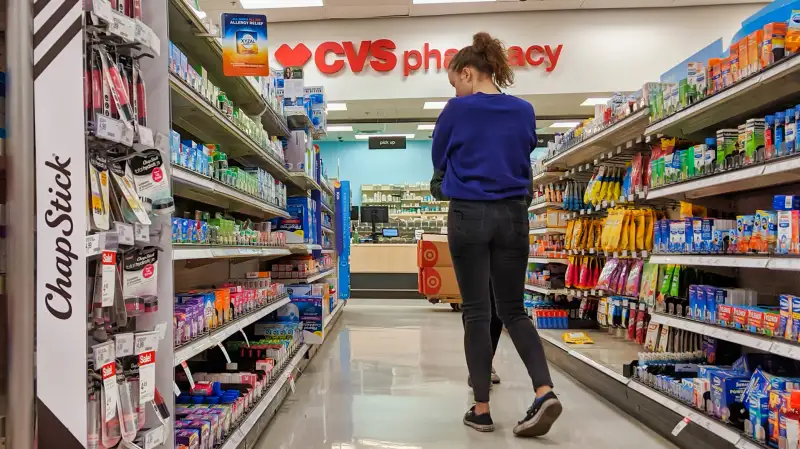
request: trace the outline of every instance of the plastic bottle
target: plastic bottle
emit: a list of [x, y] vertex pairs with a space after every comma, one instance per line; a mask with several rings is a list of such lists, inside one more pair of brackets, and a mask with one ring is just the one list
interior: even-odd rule
[[717, 142], [716, 138], [706, 138], [705, 141], [706, 148], [703, 157], [703, 169], [702, 174], [711, 174], [714, 172], [713, 163], [716, 157], [716, 152]]
[[785, 128], [786, 154], [793, 154], [795, 151], [795, 145], [797, 129], [796, 127], [795, 112], [794, 108], [788, 108], [785, 113]]
[[765, 118], [765, 159], [768, 160], [774, 158], [776, 155], [774, 143], [774, 133], [775, 115], [767, 115]]
[[775, 116], [774, 134], [773, 135], [776, 154], [778, 157], [786, 155], [786, 149], [784, 144], [784, 140], [785, 112], [777, 112]]

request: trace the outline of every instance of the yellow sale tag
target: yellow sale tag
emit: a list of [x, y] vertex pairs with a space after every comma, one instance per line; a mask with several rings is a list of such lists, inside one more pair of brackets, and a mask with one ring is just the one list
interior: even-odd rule
[[584, 332], [566, 332], [562, 334], [562, 338], [565, 343], [572, 344], [593, 344], [592, 339]]

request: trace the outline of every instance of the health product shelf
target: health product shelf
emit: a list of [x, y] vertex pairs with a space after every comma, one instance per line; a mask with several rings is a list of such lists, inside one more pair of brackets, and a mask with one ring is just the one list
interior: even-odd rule
[[744, 346], [790, 358], [800, 360], [800, 344], [796, 344], [776, 338], [772, 338], [727, 328], [708, 323], [696, 321], [688, 319], [660, 313], [652, 313], [651, 322], [666, 325], [675, 328], [687, 330], [696, 333], [735, 343]]
[[174, 195], [181, 197], [250, 215], [264, 218], [281, 217], [288, 218], [289, 214], [286, 211], [220, 182], [187, 169], [173, 164], [172, 169], [172, 178], [174, 182]]
[[650, 256], [649, 262], [655, 264], [675, 264], [693, 266], [711, 266], [741, 268], [762, 268], [775, 270], [796, 271], [800, 271], [800, 257], [782, 256], [730, 255], [706, 255], [654, 254]]
[[222, 143], [225, 153], [232, 159], [242, 159], [248, 164], [254, 164], [260, 166], [281, 181], [286, 182], [291, 179], [281, 160], [267, 150], [258, 145], [255, 141], [236, 125], [217, 108], [212, 105], [191, 88], [188, 84], [176, 75], [171, 73], [170, 80], [172, 107], [172, 122], [179, 126], [203, 141], [209, 143]]
[[179, 244], [173, 243], [173, 260], [186, 260], [201, 259], [224, 258], [255, 257], [280, 257], [292, 254], [288, 248], [266, 247], [238, 246], [219, 246], [207, 245]]
[[326, 334], [327, 333], [328, 327], [337, 320], [337, 315], [341, 313], [346, 303], [347, 302], [343, 300], [339, 300], [339, 302], [332, 312], [323, 320], [323, 328]]
[[[661, 430], [673, 431], [672, 426], [677, 425], [686, 417], [704, 431], [712, 434], [738, 449], [762, 449], [763, 447], [744, 436], [742, 432], [700, 412], [638, 381], [625, 377], [622, 373], [622, 365], [635, 360], [642, 347], [623, 339], [610, 336], [607, 330], [585, 331], [595, 344], [590, 345], [571, 345], [564, 342], [560, 336], [569, 330], [539, 329], [539, 335], [546, 344], [546, 352], [548, 361], [562, 368], [569, 374], [578, 375], [577, 370], [584, 374], [586, 380], [591, 379], [596, 382], [589, 387], [625, 410], [625, 405], [633, 404], [634, 410], [626, 410], [636, 418], [660, 421]], [[677, 415], [666, 415], [650, 407], [642, 406], [641, 402], [631, 397], [631, 392], [636, 392], [648, 400], [663, 407]], [[688, 443], [692, 444], [697, 433], [685, 437]], [[604, 374], [610, 381], [601, 384], [599, 374]], [[547, 348], [547, 343], [555, 347], [558, 354]], [[601, 385], [606, 387], [607, 391], [598, 391]], [[619, 392], [616, 397], [612, 391]], [[614, 388], [618, 384], [622, 389]]]
[[287, 246], [292, 254], [310, 254], [314, 251], [322, 250], [322, 246], [317, 244], [306, 244], [301, 243], [297, 244], [288, 244]]
[[556, 208], [560, 209], [562, 207], [562, 203], [552, 202], [542, 202], [533, 205], [529, 207], [528, 211], [531, 212], [551, 208]]
[[310, 190], [320, 190], [319, 184], [304, 172], [289, 172], [289, 177], [294, 185], [305, 191]]
[[546, 184], [557, 181], [565, 174], [565, 171], [559, 170], [552, 171], [544, 171], [532, 176], [532, 181], [534, 185], [541, 185]]
[[214, 331], [194, 341], [189, 342], [175, 349], [174, 354], [174, 366], [176, 366], [200, 353], [221, 343], [234, 334], [280, 308], [290, 302], [289, 296], [285, 296], [240, 319], [235, 320], [221, 328]]
[[332, 195], [334, 195], [334, 189], [329, 180], [325, 179], [323, 179], [320, 183], [321, 188], [325, 191]]
[[525, 284], [525, 289], [531, 291], [543, 294], [547, 294], [566, 295], [568, 291], [565, 289], [551, 289], [543, 287], [533, 285], [529, 284]]
[[331, 228], [327, 226], [323, 225], [321, 225], [322, 231], [327, 233], [334, 234], [334, 230]]
[[294, 372], [305, 356], [309, 349], [309, 345], [304, 344], [299, 347], [296, 353], [279, 374], [267, 392], [258, 403], [243, 420], [237, 429], [232, 429], [228, 440], [219, 447], [219, 449], [237, 449], [255, 427], [261, 417], [266, 410], [275, 399], [285, 384], [293, 378]]
[[563, 264], [568, 264], [568, 258], [555, 258], [533, 257], [528, 257], [528, 263], [533, 263], [546, 264], [550, 263]]
[[336, 250], [332, 249], [325, 248], [321, 250], [322, 254], [334, 254]]
[[335, 273], [335, 269], [329, 269], [307, 277], [308, 278], [296, 279], [271, 279], [275, 282], [280, 282], [286, 285], [300, 284], [304, 284], [313, 282], [331, 275]]
[[648, 109], [644, 108], [634, 113], [601, 131], [574, 145], [570, 148], [544, 162], [545, 167], [555, 166], [562, 167], [570, 167], [594, 159], [597, 155], [630, 141], [643, 134], [648, 120]]
[[218, 37], [211, 36], [201, 20], [185, 0], [169, 0], [169, 38], [175, 44], [186, 54], [193, 65], [197, 64], [206, 69], [209, 77], [233, 102], [237, 106], [241, 108], [250, 116], [258, 115], [263, 111], [261, 119], [266, 131], [271, 135], [288, 136], [289, 130], [285, 118], [276, 113], [272, 107], [267, 104], [261, 96], [258, 90], [247, 77], [229, 77], [224, 75], [222, 67], [222, 47]]
[[666, 197], [681, 200], [686, 199], [688, 200], [735, 192], [743, 192], [755, 189], [783, 184], [800, 182], [800, 156], [795, 155], [768, 161], [764, 163], [722, 173], [707, 176], [650, 190], [647, 195], [648, 200]]
[[737, 121], [742, 122], [758, 113], [787, 104], [792, 100], [800, 98], [797, 79], [800, 74], [800, 57], [794, 56], [785, 59], [741, 82], [735, 84], [719, 93], [702, 100], [668, 117], [647, 126], [645, 132], [647, 136], [659, 134], [675, 137], [703, 138], [714, 135], [716, 130], [724, 127], [727, 123]]
[[560, 234], [566, 234], [566, 228], [545, 227], [547, 228], [540, 228], [530, 229], [529, 234], [532, 235], [537, 235]]
[[323, 211], [328, 213], [329, 214], [333, 215], [334, 213], [333, 209], [324, 202], [321, 201], [320, 204]]

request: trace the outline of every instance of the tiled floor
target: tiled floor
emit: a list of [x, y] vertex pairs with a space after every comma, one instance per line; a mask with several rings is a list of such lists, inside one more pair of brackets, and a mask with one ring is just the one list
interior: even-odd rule
[[564, 413], [547, 437], [535, 440], [515, 438], [511, 431], [516, 421], [522, 418], [533, 397], [530, 381], [509, 337], [504, 333], [494, 364], [503, 381], [492, 392], [492, 413], [497, 429], [494, 433], [481, 434], [463, 426], [460, 419], [471, 403], [471, 392], [467, 386], [460, 315], [445, 305], [432, 306], [422, 301], [378, 300], [356, 300], [350, 302], [328, 340], [298, 381], [296, 393], [288, 399], [257, 445], [257, 449], [484, 449], [547, 447], [582, 449], [597, 448], [635, 449], [672, 448], [670, 444], [557, 370], [551, 368], [557, 391], [564, 405]]

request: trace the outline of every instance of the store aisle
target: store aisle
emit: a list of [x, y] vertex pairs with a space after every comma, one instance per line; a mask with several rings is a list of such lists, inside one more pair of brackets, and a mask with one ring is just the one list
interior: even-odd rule
[[646, 449], [675, 447], [554, 368], [553, 378], [565, 412], [547, 437], [537, 440], [516, 439], [511, 431], [516, 421], [522, 418], [532, 399], [530, 382], [509, 338], [504, 335], [494, 364], [504, 383], [495, 386], [491, 396], [493, 416], [497, 429], [494, 433], [482, 434], [468, 428], [460, 422], [471, 401], [471, 392], [466, 383], [467, 373], [463, 352], [460, 314], [451, 312], [446, 305], [432, 306], [420, 301], [376, 300], [352, 299], [322, 349], [299, 380], [295, 395], [289, 397], [255, 449], [441, 449], [528, 448], [533, 447]]

